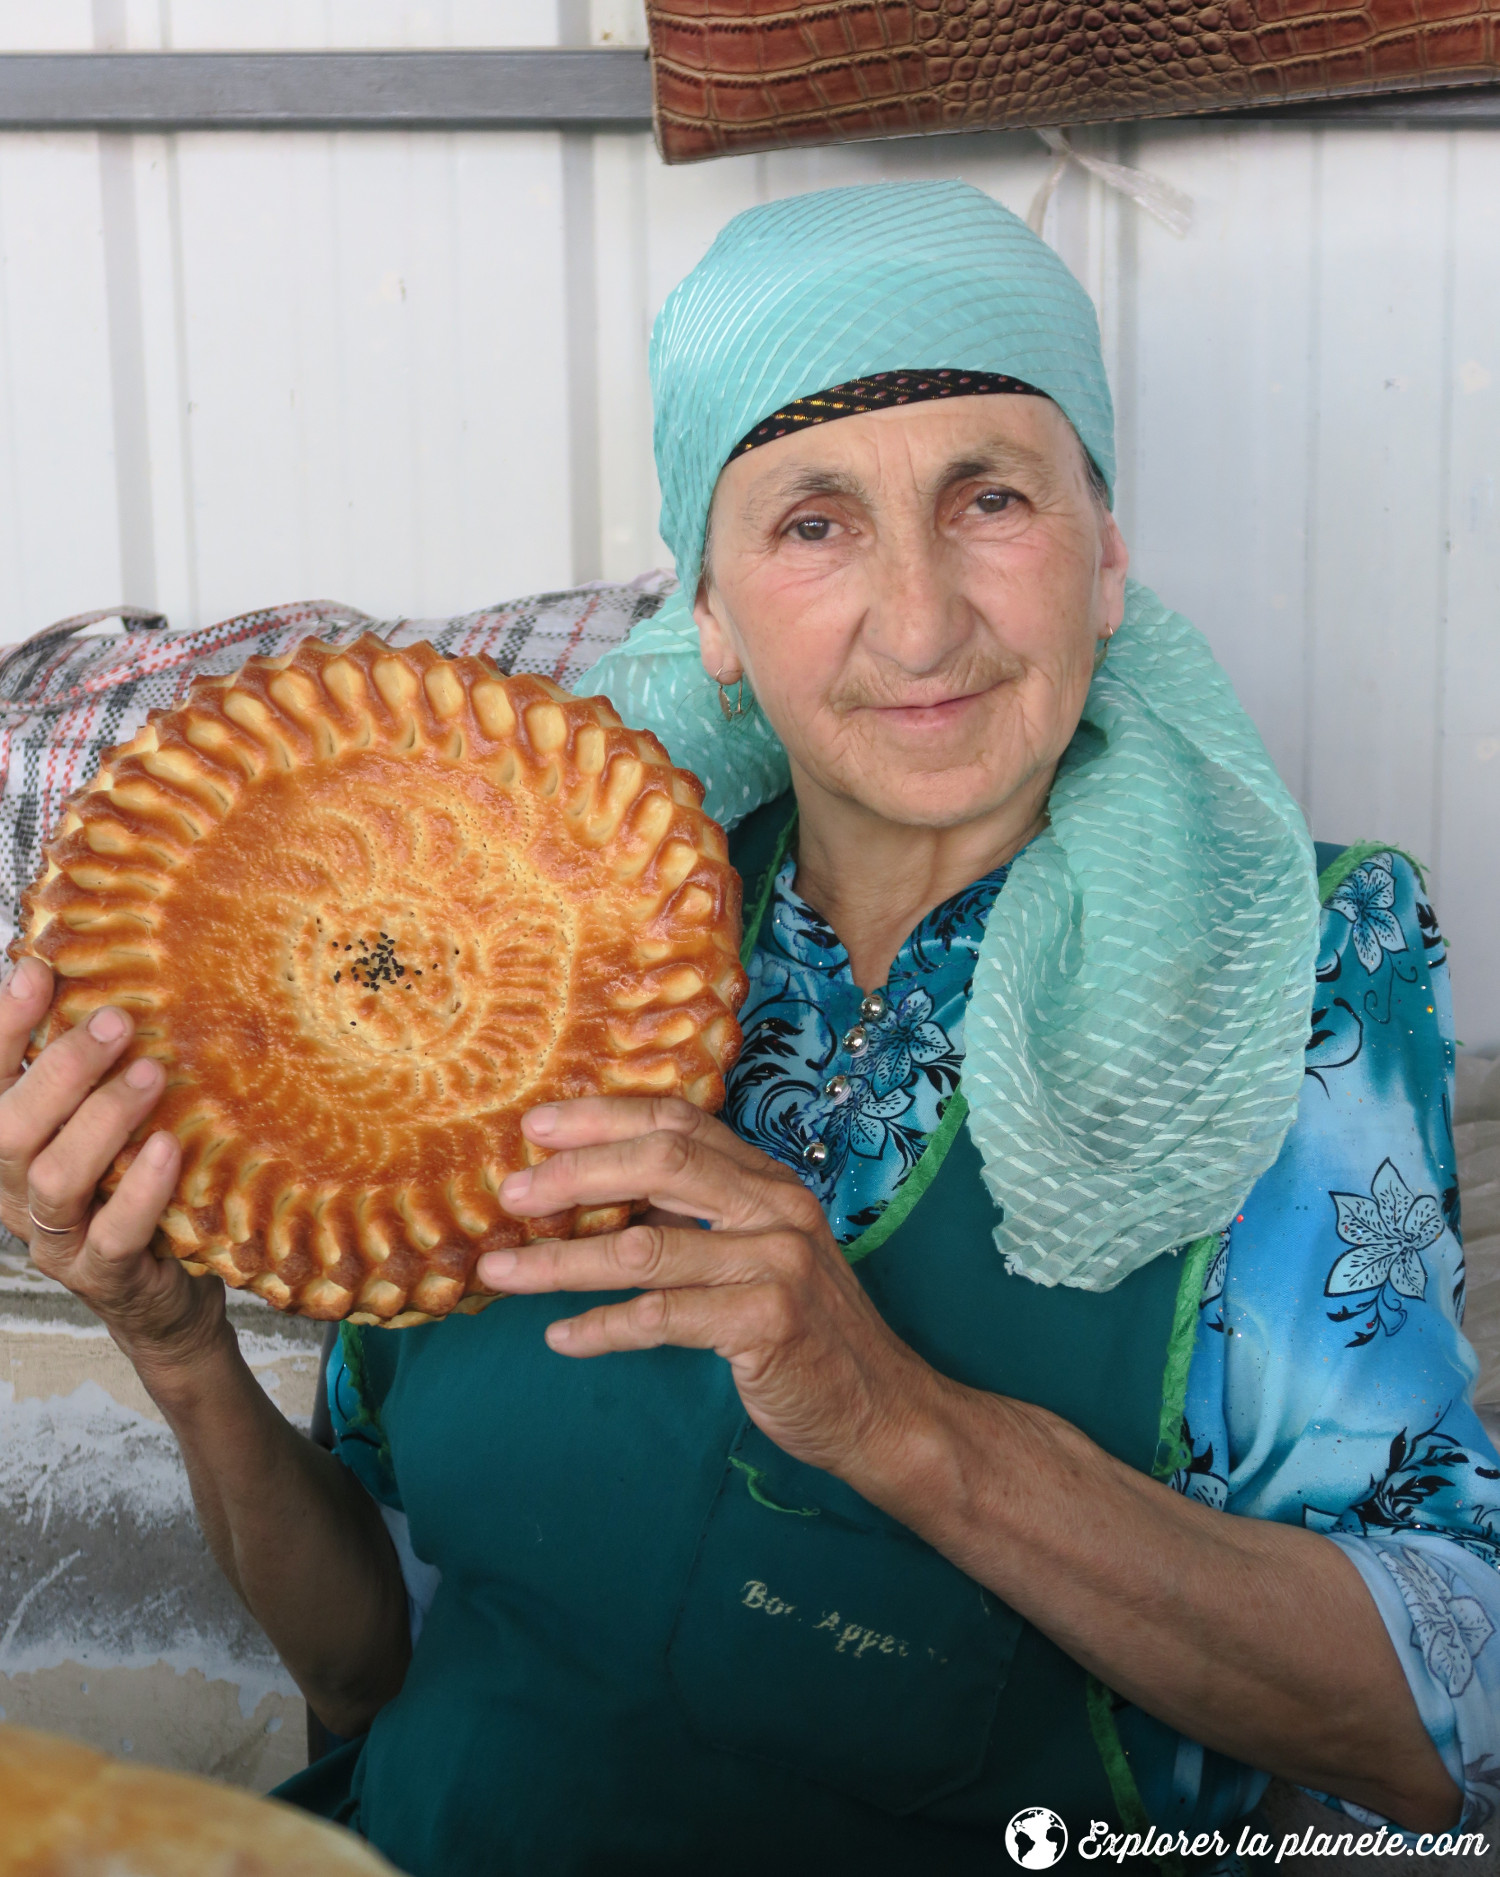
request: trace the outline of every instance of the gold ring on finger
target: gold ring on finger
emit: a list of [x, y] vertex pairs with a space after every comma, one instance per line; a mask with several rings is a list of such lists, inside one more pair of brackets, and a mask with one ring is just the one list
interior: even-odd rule
[[39, 1220], [28, 1204], [28, 1216], [33, 1227], [44, 1234], [54, 1236], [63, 1236], [68, 1235], [77, 1230], [84, 1220], [79, 1220], [67, 1226], [61, 1227], [48, 1226]]

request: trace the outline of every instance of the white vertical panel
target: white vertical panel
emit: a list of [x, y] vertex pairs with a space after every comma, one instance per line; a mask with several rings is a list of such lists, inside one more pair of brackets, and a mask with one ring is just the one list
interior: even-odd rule
[[572, 577], [567, 416], [568, 402], [560, 140], [555, 134], [496, 134], [456, 139], [451, 391], [443, 421], [431, 425], [431, 455], [439, 458], [456, 438], [451, 506], [461, 518], [461, 560], [452, 574], [439, 563], [430, 567], [423, 608], [430, 612], [456, 611], [529, 590], [565, 584]]
[[[1053, 220], [1065, 230], [1076, 226], [1077, 234], [1065, 233], [1057, 248], [1092, 297], [1098, 312], [1102, 351], [1112, 386], [1118, 377], [1127, 346], [1134, 344], [1134, 245], [1139, 209], [1092, 174], [1073, 164], [1065, 174], [1062, 188], [1054, 195]], [[1134, 160], [1127, 133], [1118, 126], [1099, 126], [1072, 133], [1073, 146], [1114, 162]]]
[[[203, 617], [196, 535], [197, 490], [192, 449], [193, 415], [186, 349], [184, 251], [176, 139], [163, 136], [100, 139], [102, 165], [116, 160], [108, 145], [124, 145], [128, 152], [128, 179], [137, 226], [138, 264], [133, 278], [123, 266], [111, 271], [111, 321], [113, 352], [123, 375], [133, 354], [139, 389], [139, 432], [127, 431], [121, 438], [120, 517], [123, 565], [131, 580], [126, 597], [136, 604], [155, 605], [180, 625]], [[134, 539], [144, 511], [153, 530], [150, 545]]]
[[659, 497], [651, 445], [652, 419], [647, 354], [653, 307], [648, 286], [647, 171], [656, 162], [646, 140], [636, 135], [601, 135], [595, 138], [595, 232], [599, 418], [600, 566], [606, 579], [628, 579], [649, 567], [670, 564], [670, 556], [657, 533]]
[[546, 133], [413, 137], [346, 134], [283, 136], [198, 135], [179, 139], [196, 523], [203, 611], [209, 617], [297, 594], [330, 594], [382, 612], [456, 611], [526, 587], [566, 584], [570, 574], [559, 139]]
[[40, 135], [0, 140], [0, 612], [6, 640], [20, 637], [53, 619], [120, 598], [110, 351], [97, 157], [94, 138]]
[[[563, 133], [560, 143], [564, 256], [563, 282], [566, 346], [571, 575], [575, 582], [597, 580], [603, 574], [598, 262], [596, 216], [596, 154], [594, 134], [584, 130]], [[584, 49], [594, 41], [591, 0], [555, 0], [555, 41], [563, 47]]]
[[117, 515], [120, 551], [119, 594], [130, 604], [136, 596], [153, 596], [157, 593], [156, 532], [148, 441], [148, 418], [144, 367], [146, 335], [141, 279], [142, 241], [136, 202], [137, 140], [123, 136], [101, 136], [98, 140], [99, 183], [101, 202], [101, 244], [107, 316]]
[[601, 434], [599, 364], [599, 302], [596, 212], [596, 140], [592, 133], [568, 132], [560, 137], [561, 208], [563, 231], [563, 306], [566, 346], [565, 398], [570, 469], [570, 566], [574, 581], [595, 580], [602, 576]]
[[1316, 314], [1318, 373], [1309, 395], [1318, 423], [1310, 507], [1312, 518], [1309, 800], [1315, 831], [1326, 839], [1387, 838], [1430, 860], [1436, 835], [1434, 777], [1441, 632], [1444, 605], [1446, 329], [1451, 137], [1370, 130], [1324, 137], [1317, 247], [1321, 280]]
[[1204, 630], [1268, 741], [1271, 756], [1295, 792], [1306, 801], [1306, 612], [1309, 449], [1316, 430], [1310, 347], [1317, 289], [1315, 238], [1316, 148], [1314, 132], [1234, 128], [1198, 135], [1166, 131], [1136, 139], [1132, 160], [1190, 193], [1195, 204], [1193, 233], [1182, 241], [1139, 212], [1132, 216], [1134, 295], [1130, 396], [1122, 429], [1122, 477], [1128, 499], [1122, 518], [1130, 536], [1136, 573]]
[[1455, 137], [1452, 236], [1452, 343], [1448, 353], [1451, 447], [1446, 524], [1447, 620], [1442, 679], [1443, 738], [1438, 775], [1440, 830], [1434, 858], [1440, 869], [1439, 911], [1450, 940], [1458, 1035], [1473, 1046], [1500, 1045], [1500, 658], [1500, 137], [1475, 130]]

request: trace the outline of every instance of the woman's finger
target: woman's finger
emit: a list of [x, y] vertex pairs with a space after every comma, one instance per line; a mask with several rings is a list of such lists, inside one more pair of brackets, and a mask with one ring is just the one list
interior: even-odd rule
[[737, 1136], [722, 1122], [681, 1098], [631, 1097], [589, 1097], [540, 1105], [523, 1117], [523, 1130], [529, 1139], [550, 1150], [636, 1139], [655, 1133], [676, 1133], [707, 1143], [748, 1170], [771, 1169], [777, 1165], [762, 1152]]
[[0, 993], [0, 1084], [13, 1080], [21, 1071], [31, 1035], [50, 1005], [52, 990], [52, 973], [40, 959], [24, 956], [16, 964]]
[[677, 1291], [650, 1291], [628, 1301], [600, 1306], [577, 1317], [561, 1319], [549, 1325], [545, 1337], [551, 1349], [569, 1356], [585, 1357], [666, 1346], [712, 1349], [728, 1358], [765, 1339], [765, 1326], [777, 1317], [777, 1306], [764, 1287], [736, 1289], [693, 1289]]
[[795, 1234], [760, 1233], [747, 1235], [635, 1224], [620, 1232], [570, 1240], [545, 1240], [525, 1247], [485, 1253], [477, 1263], [477, 1275], [488, 1288], [512, 1294], [736, 1285], [765, 1279], [769, 1268], [789, 1269], [796, 1263]]
[[72, 1225], [85, 1215], [98, 1183], [137, 1127], [144, 1121], [161, 1094], [165, 1078], [160, 1064], [140, 1057], [87, 1098], [51, 1142], [31, 1162], [28, 1178], [28, 1204], [34, 1221], [52, 1229]]
[[[130, 1019], [123, 1011], [107, 1006], [95, 1012], [86, 1025], [78, 1026], [46, 1048], [28, 1071], [0, 1095], [0, 1186], [11, 1202], [25, 1204], [27, 1171], [35, 1156], [72, 1115], [123, 1052], [134, 1030]], [[10, 1001], [8, 994], [0, 997], [0, 1008]]]
[[[105, 1320], [145, 1381], [149, 1367], [168, 1374], [184, 1348], [195, 1343], [223, 1307], [220, 1281], [196, 1279], [174, 1258], [152, 1256], [151, 1243], [161, 1214], [170, 1199], [180, 1168], [180, 1148], [172, 1135], [159, 1131], [146, 1141], [125, 1172], [115, 1193], [91, 1218], [84, 1241], [72, 1257], [60, 1257], [44, 1248], [32, 1255]], [[206, 1283], [216, 1295], [204, 1293]]]
[[750, 1229], [797, 1216], [813, 1203], [800, 1184], [743, 1164], [718, 1151], [718, 1145], [682, 1132], [662, 1132], [560, 1150], [536, 1167], [511, 1175], [500, 1185], [499, 1200], [514, 1217], [540, 1217], [577, 1206], [590, 1207], [640, 1200], [730, 1229]]
[[116, 1264], [143, 1251], [150, 1243], [175, 1186], [180, 1162], [180, 1146], [171, 1134], [160, 1130], [147, 1140], [126, 1171], [112, 1197], [95, 1213], [88, 1235], [88, 1249], [106, 1264]]

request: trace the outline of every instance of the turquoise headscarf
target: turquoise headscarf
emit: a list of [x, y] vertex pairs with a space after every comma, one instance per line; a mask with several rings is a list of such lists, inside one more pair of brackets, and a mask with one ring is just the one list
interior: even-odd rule
[[[1200, 633], [1132, 582], [1125, 614], [1049, 796], [1050, 826], [1017, 857], [981, 944], [967, 1024], [963, 1085], [988, 1187], [1004, 1212], [995, 1239], [1010, 1268], [1039, 1282], [1105, 1290], [1151, 1258], [1225, 1226], [1276, 1154], [1297, 1110], [1319, 920], [1311, 845], [1303, 820]], [[727, 725], [700, 661], [692, 607], [712, 490], [731, 449], [751, 428], [790, 401], [884, 370], [955, 368], [1006, 374], [1049, 394], [1064, 412], [1108, 483], [1114, 475], [1112, 408], [1092, 305], [1054, 253], [1009, 212], [966, 184], [877, 185], [826, 191], [756, 207], [735, 218], [664, 306], [651, 351], [663, 535], [675, 553], [681, 586], [659, 613], [592, 669], [583, 686], [607, 693], [627, 723], [652, 729], [706, 783], [708, 810], [729, 826], [789, 786], [787, 756], [760, 711]]]
[[1059, 258], [1016, 217], [972, 186], [943, 182], [852, 187], [784, 199], [741, 213], [721, 232], [700, 264], [673, 290], [655, 324], [650, 348], [655, 452], [662, 493], [661, 534], [673, 552], [682, 588], [695, 592], [708, 512], [716, 480], [733, 447], [758, 423], [791, 401], [876, 372], [951, 368], [1010, 376], [1045, 392], [1062, 408], [1111, 489], [1115, 471], [1113, 410], [1092, 302]]

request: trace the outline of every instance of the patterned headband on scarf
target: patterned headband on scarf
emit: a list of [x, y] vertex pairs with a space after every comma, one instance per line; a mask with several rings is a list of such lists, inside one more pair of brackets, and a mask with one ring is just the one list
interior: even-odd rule
[[918, 403], [964, 396], [1005, 394], [1045, 397], [1049, 394], [1005, 374], [942, 369], [927, 371], [889, 371], [856, 378], [816, 394], [792, 400], [753, 427], [736, 444], [726, 459], [729, 463], [757, 447], [797, 431], [844, 417]]

